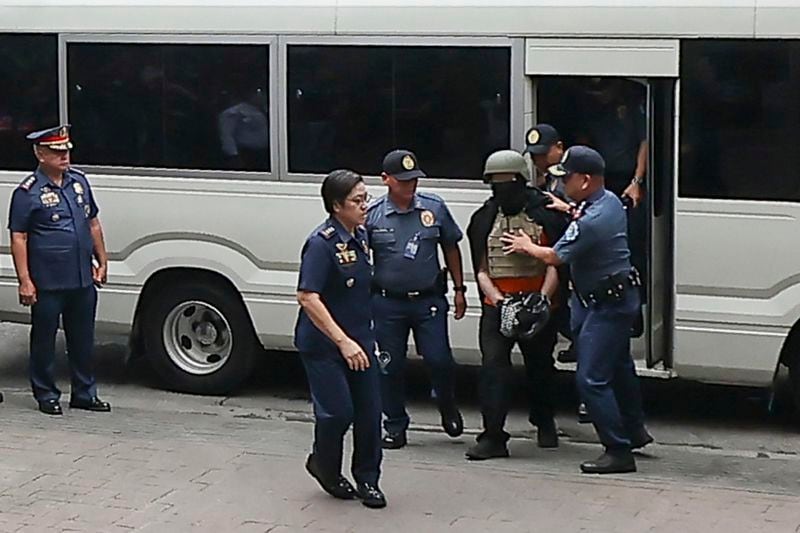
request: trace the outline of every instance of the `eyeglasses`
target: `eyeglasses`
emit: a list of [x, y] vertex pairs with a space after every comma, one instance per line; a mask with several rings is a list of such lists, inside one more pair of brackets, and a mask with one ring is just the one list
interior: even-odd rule
[[354, 204], [359, 206], [367, 204], [371, 202], [373, 198], [371, 194], [365, 193], [366, 194], [356, 196], [351, 198], [347, 198], [346, 200]]

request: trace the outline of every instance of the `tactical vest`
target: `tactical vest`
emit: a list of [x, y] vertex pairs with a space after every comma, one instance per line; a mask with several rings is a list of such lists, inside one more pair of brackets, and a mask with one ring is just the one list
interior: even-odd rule
[[500, 240], [504, 232], [517, 233], [519, 229], [523, 230], [526, 234], [532, 237], [535, 243], [539, 243], [544, 229], [528, 217], [524, 211], [512, 216], [506, 216], [499, 210], [487, 241], [488, 266], [489, 276], [494, 279], [499, 278], [510, 278], [539, 277], [544, 275], [546, 271], [546, 264], [539, 260], [528, 255], [517, 253], [507, 255], [503, 254], [503, 244]]

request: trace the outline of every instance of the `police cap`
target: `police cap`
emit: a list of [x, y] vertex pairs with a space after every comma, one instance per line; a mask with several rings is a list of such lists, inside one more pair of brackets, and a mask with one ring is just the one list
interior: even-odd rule
[[526, 147], [525, 152], [535, 155], [542, 155], [547, 153], [551, 147], [560, 141], [560, 136], [556, 128], [549, 124], [541, 123], [532, 127], [526, 134]]
[[384, 158], [382, 167], [385, 174], [390, 175], [401, 181], [407, 181], [427, 176], [420, 168], [416, 157], [414, 153], [408, 150], [401, 149], [397, 149], [388, 153]]
[[54, 150], [65, 151], [70, 150], [74, 147], [70, 140], [69, 134], [70, 124], [60, 125], [55, 127], [33, 132], [27, 135], [26, 138], [31, 141], [37, 146], [43, 146]]
[[549, 167], [548, 172], [552, 175], [558, 178], [564, 178], [574, 173], [597, 175], [603, 176], [605, 172], [605, 163], [603, 158], [596, 150], [584, 145], [576, 145], [567, 149], [564, 154], [560, 163]]

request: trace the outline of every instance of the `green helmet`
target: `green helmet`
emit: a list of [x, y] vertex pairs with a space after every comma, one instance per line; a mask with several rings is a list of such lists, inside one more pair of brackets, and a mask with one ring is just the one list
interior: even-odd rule
[[489, 183], [492, 174], [511, 173], [519, 175], [527, 182], [530, 178], [528, 165], [525, 159], [519, 152], [509, 149], [497, 151], [491, 154], [486, 160], [483, 175], [483, 179], [485, 183]]

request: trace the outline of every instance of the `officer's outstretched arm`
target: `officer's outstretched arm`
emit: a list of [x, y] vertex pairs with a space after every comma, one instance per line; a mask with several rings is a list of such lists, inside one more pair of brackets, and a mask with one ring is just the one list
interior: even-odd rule
[[538, 259], [548, 265], [555, 266], [560, 266], [562, 261], [553, 248], [541, 246], [534, 243], [529, 235], [520, 230], [516, 234], [505, 232], [500, 241], [504, 243], [503, 251], [507, 255], [518, 253], [529, 255]]

